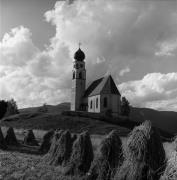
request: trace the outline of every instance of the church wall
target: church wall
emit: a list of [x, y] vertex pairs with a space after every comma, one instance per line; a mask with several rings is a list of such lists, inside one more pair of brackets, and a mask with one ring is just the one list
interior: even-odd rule
[[119, 114], [120, 114], [120, 96], [114, 94], [112, 95], [111, 96], [112, 106], [112, 110], [113, 114], [116, 114], [114, 115]]
[[[106, 113], [106, 111], [111, 110], [113, 115], [116, 116], [119, 114], [120, 110], [120, 96], [115, 94], [102, 94], [101, 97], [100, 112], [102, 113]], [[107, 106], [105, 107], [104, 103], [104, 99], [107, 98]]]
[[[100, 113], [100, 95], [95, 95], [97, 96], [88, 97], [88, 112], [93, 112]], [[91, 101], [92, 103], [92, 108], [91, 105]]]

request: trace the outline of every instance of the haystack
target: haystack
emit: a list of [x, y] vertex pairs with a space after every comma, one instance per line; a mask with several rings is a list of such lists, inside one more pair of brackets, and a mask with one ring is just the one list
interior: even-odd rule
[[7, 147], [3, 134], [1, 128], [0, 129], [0, 149], [6, 149]]
[[14, 131], [12, 127], [10, 127], [7, 131], [6, 138], [5, 136], [5, 140], [7, 144], [8, 145], [19, 145], [19, 144], [15, 135]]
[[157, 130], [158, 129], [152, 128], [151, 123], [150, 121], [146, 121], [141, 125], [139, 126], [134, 128], [129, 137], [123, 151], [124, 151], [124, 161], [121, 167], [117, 171], [116, 175], [114, 179], [117, 180], [149, 180], [153, 179], [158, 180], [160, 175], [163, 171], [165, 166], [165, 153], [161, 140], [160, 136]]
[[77, 135], [75, 134], [73, 134], [71, 138], [72, 142], [73, 144], [74, 142], [77, 138]]
[[69, 164], [68, 165], [66, 168], [65, 174], [70, 175], [83, 175], [88, 172], [89, 169], [92, 161], [93, 159], [93, 150], [91, 141], [89, 133], [87, 131], [82, 133], [81, 133], [75, 141], [73, 145], [72, 152]]
[[38, 146], [38, 143], [36, 139], [32, 130], [28, 130], [27, 134], [24, 138], [24, 144], [32, 146]]
[[177, 152], [177, 135], [174, 140], [175, 149]]
[[87, 179], [92, 180], [110, 180], [114, 175], [118, 166], [120, 166], [122, 159], [122, 143], [119, 137], [119, 134], [117, 130], [112, 130], [107, 137], [102, 141], [99, 155], [93, 162], [89, 171]]
[[51, 144], [52, 139], [54, 134], [54, 130], [51, 130], [49, 131], [44, 135], [41, 146], [40, 147], [39, 151], [45, 154], [46, 153], [49, 151]]
[[72, 149], [72, 145], [71, 134], [69, 131], [62, 131], [62, 130], [60, 131], [55, 133], [55, 135], [53, 139], [51, 147], [47, 155], [46, 154], [46, 159], [48, 164], [57, 166], [58, 165], [66, 165], [69, 160], [71, 153]]
[[164, 173], [161, 178], [160, 180], [177, 180], [177, 153], [175, 150], [172, 154], [170, 159], [168, 160], [166, 169], [165, 169]]

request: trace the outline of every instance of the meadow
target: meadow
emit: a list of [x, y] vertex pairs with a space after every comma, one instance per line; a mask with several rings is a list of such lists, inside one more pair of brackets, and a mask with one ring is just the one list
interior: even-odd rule
[[[23, 180], [21, 179], [30, 180], [34, 179], [49, 180], [77, 180], [82, 179], [81, 177], [73, 176], [66, 176], [62, 175], [62, 167], [49, 165], [42, 163], [43, 155], [34, 155], [25, 153], [21, 153], [17, 151], [19, 150], [13, 151], [4, 151], [0, 150], [0, 179], [5, 180]], [[105, 137], [107, 135], [91, 135], [91, 139], [93, 147], [94, 152], [94, 156], [98, 156], [100, 144]], [[174, 151], [175, 145], [173, 142], [164, 142], [163, 144], [166, 154], [166, 158], [168, 159], [173, 151]], [[34, 133], [38, 141], [41, 143], [43, 135], [48, 131], [42, 130], [33, 130]], [[14, 129], [16, 136], [20, 142], [24, 139], [24, 129]], [[127, 138], [126, 136], [122, 137], [121, 136], [122, 145], [126, 144]], [[6, 135], [7, 127], [2, 127], [3, 134]]]

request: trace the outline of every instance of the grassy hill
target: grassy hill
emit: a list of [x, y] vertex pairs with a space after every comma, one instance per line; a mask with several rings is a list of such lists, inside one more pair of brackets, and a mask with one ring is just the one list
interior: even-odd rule
[[69, 110], [71, 104], [67, 103], [63, 103], [58, 105], [52, 106], [54, 105], [46, 105], [48, 111], [44, 112], [41, 112], [42, 107], [33, 107], [29, 108], [21, 109], [19, 114], [4, 118], [0, 124], [2, 126], [11, 126], [16, 128], [33, 129], [40, 129], [44, 130], [55, 129], [59, 128], [60, 129], [68, 129], [72, 132], [80, 133], [85, 130], [89, 130], [90, 134], [97, 134], [101, 135], [106, 134], [113, 129], [118, 129], [121, 136], [126, 136], [134, 126], [141, 122], [145, 120], [151, 120], [152, 124], [160, 129], [161, 133], [164, 137], [171, 137], [171, 134], [175, 134], [177, 131], [177, 112], [173, 112], [157, 111], [152, 109], [142, 108], [132, 108], [130, 117], [131, 121], [129, 122], [122, 122], [114, 124], [97, 120], [91, 118], [79, 117], [65, 116], [60, 113], [65, 110]]
[[48, 112], [41, 112], [38, 110], [42, 107], [29, 108], [21, 109], [19, 114], [18, 114], [4, 118], [0, 123], [1, 126], [10, 126], [21, 129], [38, 129], [42, 130], [57, 129], [68, 129], [72, 132], [79, 133], [88, 130], [90, 134], [97, 134], [101, 135], [109, 133], [110, 131], [114, 129], [118, 129], [120, 131], [120, 135], [122, 136], [126, 136], [130, 131], [131, 130], [127, 128], [122, 126], [119, 126], [105, 122], [89, 118], [79, 117], [74, 117], [61, 115], [62, 110], [69, 110], [69, 104], [65, 103], [63, 103], [55, 106], [47, 105]]

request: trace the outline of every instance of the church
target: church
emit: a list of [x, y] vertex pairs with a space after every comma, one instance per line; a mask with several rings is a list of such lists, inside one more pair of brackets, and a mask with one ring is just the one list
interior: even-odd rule
[[105, 76], [92, 82], [91, 84], [86, 87], [86, 78], [85, 59], [85, 55], [83, 51], [80, 48], [75, 52], [74, 57], [72, 75], [72, 79], [71, 100], [71, 111], [85, 111], [89, 112], [105, 114], [108, 113], [114, 116], [118, 116], [120, 113], [120, 108], [121, 96], [119, 91], [116, 86], [114, 81], [111, 75]]

